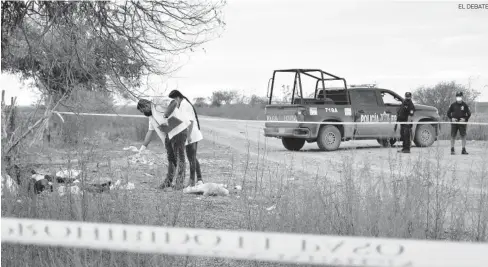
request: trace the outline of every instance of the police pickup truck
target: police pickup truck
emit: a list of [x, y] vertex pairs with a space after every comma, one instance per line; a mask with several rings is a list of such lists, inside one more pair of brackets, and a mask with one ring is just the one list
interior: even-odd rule
[[[400, 129], [395, 130], [397, 112], [403, 100], [401, 96], [390, 90], [367, 86], [353, 86], [349, 88], [345, 79], [318, 69], [288, 69], [284, 70], [275, 70], [268, 83], [268, 103], [265, 110], [266, 118], [264, 133], [265, 137], [273, 137], [280, 138], [285, 148], [294, 151], [300, 150], [307, 143], [317, 142], [319, 149], [326, 151], [333, 151], [338, 149], [342, 141], [357, 140], [377, 140], [379, 144], [385, 147], [393, 145], [400, 137]], [[430, 106], [415, 104], [416, 111], [413, 118], [413, 122], [434, 122], [430, 124], [413, 124], [413, 141], [417, 147], [429, 147], [437, 140], [438, 128], [440, 117], [436, 108]], [[287, 85], [277, 80], [278, 76], [288, 76]], [[331, 83], [340, 83], [339, 87], [325, 87]], [[363, 122], [388, 122], [379, 124]], [[316, 122], [329, 122], [329, 124], [321, 124]], [[345, 124], [334, 124], [334, 122], [340, 122]]]

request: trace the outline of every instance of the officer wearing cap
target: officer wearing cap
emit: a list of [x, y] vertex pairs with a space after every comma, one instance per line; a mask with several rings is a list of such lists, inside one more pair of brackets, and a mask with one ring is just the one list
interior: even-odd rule
[[[411, 99], [412, 95], [410, 92], [405, 92], [405, 99], [402, 104], [397, 113], [397, 122], [413, 122], [413, 116], [415, 111], [415, 107]], [[401, 124], [400, 129], [401, 139], [403, 142], [403, 148], [397, 152], [404, 153], [410, 153], [411, 142], [411, 138], [412, 124]]]
[[[465, 147], [466, 145], [466, 133], [467, 125], [463, 123], [468, 122], [471, 115], [468, 105], [463, 101], [463, 92], [456, 92], [456, 101], [451, 104], [447, 112], [447, 117], [454, 123], [451, 123], [451, 154], [454, 155], [455, 151], [454, 147], [457, 134], [458, 130], [462, 140], [462, 154], [468, 155]], [[459, 122], [464, 124], [457, 123]]]

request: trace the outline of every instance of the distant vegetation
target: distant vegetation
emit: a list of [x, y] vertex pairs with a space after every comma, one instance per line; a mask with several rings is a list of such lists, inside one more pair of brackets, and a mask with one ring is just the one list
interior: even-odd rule
[[437, 107], [440, 117], [446, 120], [447, 116], [447, 111], [451, 103], [455, 101], [456, 92], [463, 92], [463, 99], [470, 107], [472, 112], [476, 111], [475, 110], [475, 102], [478, 97], [481, 93], [470, 86], [471, 85], [465, 86], [452, 81], [448, 82], [441, 82], [433, 86], [420, 87], [413, 91], [412, 97], [416, 103]]
[[249, 97], [240, 94], [236, 91], [230, 90], [220, 90], [218, 91], [214, 91], [210, 97], [208, 98], [199, 97], [194, 99], [194, 105], [198, 113], [202, 115], [236, 119], [255, 120], [264, 120], [265, 118], [264, 109], [267, 103], [267, 98], [265, 97], [258, 96], [254, 94]]

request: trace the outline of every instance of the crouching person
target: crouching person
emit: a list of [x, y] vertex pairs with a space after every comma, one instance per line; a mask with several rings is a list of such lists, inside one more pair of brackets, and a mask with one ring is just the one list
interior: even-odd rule
[[[202, 177], [199, 163], [196, 157], [197, 145], [198, 141], [203, 138], [199, 129], [198, 119], [196, 113], [192, 116], [183, 110], [188, 111], [188, 103], [192, 109], [191, 103], [180, 93], [176, 93], [172, 92], [171, 97], [173, 99], [167, 108], [163, 107], [156, 107], [157, 105], [145, 99], [141, 99], [138, 104], [137, 109], [149, 118], [149, 128], [143, 144], [140, 149], [141, 152], [146, 149], [151, 140], [154, 130], [164, 143], [167, 154], [168, 164], [168, 171], [165, 179], [159, 188], [162, 189], [172, 186], [175, 179], [175, 189], [182, 189], [185, 178], [186, 167], [185, 154], [185, 146], [190, 166], [190, 179], [193, 186], [195, 183], [195, 171], [199, 181], [202, 181]], [[183, 102], [183, 106], [181, 108], [181, 102]], [[192, 122], [196, 120], [196, 125]]]
[[[164, 112], [164, 107], [157, 108], [155, 104], [145, 99], [140, 99], [137, 106], [138, 110], [148, 117], [149, 121], [149, 127], [144, 142], [139, 150], [142, 151], [146, 149], [150, 142], [154, 132], [156, 132], [165, 145], [168, 161], [168, 171], [165, 179], [159, 188], [162, 189], [172, 186], [173, 180], [176, 172], [177, 174], [175, 184], [175, 189], [182, 189], [184, 180], [186, 163], [184, 151], [184, 147], [187, 137], [188, 128], [190, 122], [179, 114], [179, 110], [174, 108], [174, 100]], [[173, 111], [177, 111], [176, 114], [171, 114]], [[171, 107], [172, 111], [168, 112]], [[172, 117], [169, 119], [169, 114]]]

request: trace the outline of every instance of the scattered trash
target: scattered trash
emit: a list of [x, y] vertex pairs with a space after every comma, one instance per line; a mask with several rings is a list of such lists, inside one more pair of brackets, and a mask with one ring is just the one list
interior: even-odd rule
[[135, 189], [135, 185], [133, 183], [129, 182], [126, 184], [122, 184], [121, 180], [117, 180], [114, 185], [112, 185], [110, 186], [110, 190], [131, 190]]
[[43, 173], [39, 173], [39, 172], [35, 170], [31, 170], [32, 175], [28, 183], [28, 192], [32, 193], [39, 194], [46, 192], [53, 192], [53, 182], [67, 184], [75, 183], [79, 183], [79, 180], [75, 179], [80, 175], [81, 171], [79, 170], [62, 170], [57, 172], [55, 176]]
[[242, 186], [238, 185], [237, 184], [234, 188], [234, 189], [239, 191], [242, 190]]
[[268, 211], [271, 211], [275, 209], [276, 208], [276, 204], [273, 205], [265, 209]]
[[81, 171], [79, 170], [69, 169], [71, 170], [65, 170], [59, 171], [56, 173], [56, 177], [64, 178], [75, 179], [80, 175]]
[[88, 182], [88, 186], [85, 189], [88, 191], [92, 192], [101, 193], [107, 191], [109, 191], [112, 184], [112, 182], [110, 178], [106, 177], [101, 177], [94, 180]]
[[146, 149], [146, 150], [143, 151], [139, 153], [133, 155], [129, 157], [129, 161], [134, 164], [140, 164], [149, 165], [149, 166], [153, 165], [157, 162], [161, 161], [162, 162], [154, 152], [150, 152], [152, 151]]
[[200, 181], [194, 186], [188, 186], [187, 188], [183, 189], [183, 193], [192, 194], [203, 194], [203, 196], [228, 196], [230, 192], [226, 189], [226, 185], [222, 184], [212, 183], [204, 183]]
[[139, 152], [139, 150], [134, 146], [130, 146], [128, 147], [124, 147], [123, 150], [126, 151], [128, 150], [132, 152]]
[[36, 181], [41, 181], [39, 180], [45, 179], [46, 175], [40, 174], [34, 174], [30, 177]]
[[[52, 183], [55, 179], [57, 183], [71, 183], [75, 181], [76, 179], [75, 177], [71, 178], [63, 175], [65, 174], [63, 173], [58, 172], [58, 174], [62, 174], [62, 176], [59, 176], [57, 175], [54, 177], [48, 174], [39, 173], [35, 170], [31, 170], [32, 175], [31, 178], [36, 180], [37, 181], [41, 181], [39, 180], [45, 179]], [[80, 174], [79, 170], [76, 177]]]
[[150, 177], [154, 177], [154, 175], [148, 173], [144, 173], [144, 175]]
[[18, 191], [18, 186], [16, 182], [7, 174], [4, 176], [5, 175], [1, 175], [1, 194], [3, 197], [3, 193], [4, 185], [5, 183], [6, 189], [7, 190], [8, 190], [10, 194], [16, 195]]

